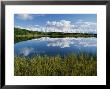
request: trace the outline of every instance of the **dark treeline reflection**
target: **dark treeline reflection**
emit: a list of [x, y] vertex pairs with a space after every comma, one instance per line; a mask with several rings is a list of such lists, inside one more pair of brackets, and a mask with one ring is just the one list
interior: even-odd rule
[[45, 32], [31, 31], [25, 30], [27, 29], [14, 28], [14, 43], [16, 43], [22, 41], [30, 40], [36, 38], [46, 37], [55, 38], [60, 38], [73, 37], [77, 38], [80, 37], [88, 38], [89, 37], [97, 37], [97, 34], [83, 33], [70, 33], [56, 32]]

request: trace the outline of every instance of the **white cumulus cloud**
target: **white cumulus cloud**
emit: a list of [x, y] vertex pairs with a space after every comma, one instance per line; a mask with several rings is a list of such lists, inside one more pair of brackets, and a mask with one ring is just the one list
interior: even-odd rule
[[45, 26], [40, 26], [36, 24], [35, 26], [29, 26], [25, 28], [32, 31], [36, 31], [49, 32], [58, 32], [73, 33], [97, 33], [97, 24], [95, 22], [91, 22], [87, 21], [89, 22], [81, 20], [74, 22], [74, 23], [68, 20], [62, 20], [58, 21], [49, 21], [45, 22]]
[[22, 20], [32, 20], [33, 18], [31, 15], [27, 14], [18, 14], [17, 17]]
[[49, 30], [50, 32], [52, 28], [53, 29], [52, 32], [54, 31], [57, 32], [68, 32], [69, 28], [70, 30], [71, 25], [71, 21], [63, 20], [59, 20], [61, 21], [47, 21], [46, 24], [47, 32]]

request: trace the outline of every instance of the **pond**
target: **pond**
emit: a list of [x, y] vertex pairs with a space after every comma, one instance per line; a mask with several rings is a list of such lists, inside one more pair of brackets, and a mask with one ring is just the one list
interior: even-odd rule
[[22, 56], [30, 57], [32, 56], [39, 55], [43, 55], [54, 56], [56, 55], [65, 56], [72, 53], [85, 53], [96, 54], [97, 50], [97, 38], [93, 37], [84, 38], [82, 37], [75, 38], [73, 37], [57, 38], [43, 37], [35, 39], [19, 42], [14, 44], [14, 49], [15, 55]]

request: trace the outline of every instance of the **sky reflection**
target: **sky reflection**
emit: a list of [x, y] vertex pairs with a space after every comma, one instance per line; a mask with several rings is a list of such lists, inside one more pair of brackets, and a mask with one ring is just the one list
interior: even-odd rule
[[87, 47], [92, 46], [96, 46], [97, 44], [95, 43], [97, 43], [95, 38], [94, 37], [90, 38], [68, 38], [70, 37], [64, 38], [53, 38], [45, 37], [41, 37], [43, 38], [35, 39], [33, 40], [46, 41], [48, 42], [47, 45], [48, 46], [56, 47], [54, 46], [62, 48], [70, 47], [72, 45], [80, 47], [80, 46]]
[[28, 56], [40, 55], [49, 55], [51, 56], [58, 55], [58, 54], [63, 56], [64, 55], [68, 55], [70, 53], [84, 52], [89, 53], [96, 53], [97, 49], [97, 38], [93, 37], [89, 38], [68, 38], [70, 37], [62, 38], [57, 38], [41, 37], [43, 38], [34, 39], [26, 41], [19, 42], [14, 45], [15, 55], [26, 56], [30, 57]]

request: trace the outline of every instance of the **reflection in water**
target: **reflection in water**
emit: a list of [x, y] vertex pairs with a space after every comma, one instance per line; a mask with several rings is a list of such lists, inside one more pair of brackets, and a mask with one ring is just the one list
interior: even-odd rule
[[43, 41], [47, 41], [47, 43], [48, 41], [47, 46], [51, 46], [55, 47], [56, 46], [62, 48], [70, 47], [70, 45], [78, 46], [78, 47], [82, 46], [85, 47], [92, 46], [96, 46], [96, 39], [94, 37], [90, 38], [68, 38], [70, 37], [64, 38], [53, 38], [45, 37], [41, 37], [43, 38], [35, 39], [33, 40]]
[[23, 56], [27, 56], [32, 52], [33, 52], [34, 49], [32, 48], [26, 48], [28, 47], [20, 49], [20, 53], [19, 54]]
[[83, 52], [96, 54], [97, 48], [97, 38], [92, 37], [90, 38], [72, 38], [74, 37], [68, 38], [70, 37], [62, 38], [57, 38], [41, 37], [43, 38], [34, 39], [26, 41], [16, 43], [14, 46], [15, 51], [15, 55], [27, 56], [42, 55], [50, 55], [48, 56], [60, 55], [62, 56], [67, 55], [71, 53], [74, 53]]

